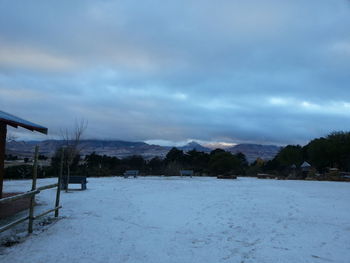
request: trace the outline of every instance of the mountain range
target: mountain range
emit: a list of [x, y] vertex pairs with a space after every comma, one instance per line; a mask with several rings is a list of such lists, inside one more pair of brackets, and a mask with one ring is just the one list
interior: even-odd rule
[[[82, 140], [79, 146], [81, 150], [81, 155], [86, 155], [95, 152], [101, 155], [115, 156], [119, 158], [122, 158], [133, 155], [141, 155], [146, 159], [150, 159], [157, 156], [162, 158], [165, 157], [168, 152], [172, 147], [170, 146], [164, 146], [149, 144], [142, 142], [135, 142], [116, 140]], [[59, 147], [64, 145], [64, 141], [60, 140], [46, 140], [42, 141], [12, 141], [7, 143], [6, 150], [7, 154], [17, 155], [21, 157], [33, 157], [34, 147], [38, 144], [40, 154], [48, 156], [52, 156]], [[272, 159], [278, 152], [281, 148], [277, 146], [273, 145], [245, 144], [239, 144], [224, 150], [234, 153], [241, 152], [245, 154], [248, 161], [252, 162], [259, 158], [266, 160]], [[209, 152], [214, 149], [203, 146], [196, 142], [193, 141], [185, 145], [177, 148], [186, 152], [195, 149], [198, 151]]]

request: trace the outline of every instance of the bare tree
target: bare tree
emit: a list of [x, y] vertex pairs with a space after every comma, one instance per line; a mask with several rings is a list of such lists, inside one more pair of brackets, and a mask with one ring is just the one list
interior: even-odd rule
[[17, 136], [12, 133], [8, 133], [7, 136], [6, 141], [7, 143], [10, 142], [16, 141], [18, 138], [18, 136]]
[[81, 120], [76, 120], [75, 125], [72, 131], [67, 130], [69, 129], [61, 130], [61, 136], [63, 140], [64, 144], [63, 146], [64, 148], [64, 152], [65, 158], [67, 165], [67, 179], [65, 189], [67, 193], [68, 191], [68, 186], [70, 175], [70, 169], [75, 157], [80, 154], [82, 148], [80, 144], [81, 139], [86, 129], [87, 129], [88, 123], [85, 119], [79, 119]]

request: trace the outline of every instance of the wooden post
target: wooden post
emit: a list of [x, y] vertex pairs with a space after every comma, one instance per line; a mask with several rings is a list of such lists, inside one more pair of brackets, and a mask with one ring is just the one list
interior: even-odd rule
[[0, 122], [0, 198], [2, 198], [3, 188], [3, 183], [5, 171], [4, 165], [5, 159], [6, 140], [7, 128], [6, 124], [2, 122]]
[[70, 166], [68, 161], [67, 163], [67, 173], [66, 180], [65, 191], [67, 194], [68, 190], [70, 176]]
[[[34, 212], [35, 199], [35, 195], [33, 195], [30, 200], [29, 219], [28, 229], [28, 233], [32, 233], [33, 231]], [[34, 191], [36, 188], [37, 173], [38, 159], [38, 154], [39, 148], [40, 147], [36, 146], [35, 149], [34, 161], [33, 170], [32, 189], [30, 190]]]
[[[63, 171], [64, 153], [64, 148], [62, 148], [61, 151], [61, 155], [60, 168], [58, 178], [58, 184], [57, 188], [56, 197], [55, 208], [57, 208], [58, 207], [60, 202], [60, 198], [61, 184]], [[58, 217], [59, 213], [59, 209], [56, 209], [55, 212], [55, 217]]]

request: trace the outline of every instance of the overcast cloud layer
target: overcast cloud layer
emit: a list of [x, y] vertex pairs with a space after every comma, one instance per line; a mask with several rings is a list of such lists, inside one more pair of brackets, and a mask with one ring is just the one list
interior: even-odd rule
[[0, 109], [39, 123], [48, 127], [53, 138], [60, 129], [72, 126], [76, 118], [85, 118], [90, 122], [86, 137], [109, 139], [185, 141], [191, 139], [209, 141], [273, 143], [279, 144], [303, 143], [312, 138], [325, 135], [333, 130], [350, 130], [350, 0], [290, 0], [192, 1], [188, 0], [168, 1], [129, 0], [125, 1], [12, 1], [0, 0]]

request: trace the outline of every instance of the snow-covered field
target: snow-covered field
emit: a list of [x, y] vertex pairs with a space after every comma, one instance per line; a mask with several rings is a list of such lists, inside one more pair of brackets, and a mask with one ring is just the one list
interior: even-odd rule
[[[346, 263], [350, 262], [350, 183], [332, 182], [259, 180], [251, 178], [240, 178], [236, 180], [219, 180], [212, 178], [180, 178], [148, 177], [134, 179], [112, 178], [90, 178], [87, 191], [62, 192], [62, 202], [61, 219], [46, 226], [36, 226], [36, 232], [23, 240], [20, 244], [0, 250], [0, 262], [16, 263], [65, 262], [104, 263], [113, 262], [186, 263], [192, 262], [204, 263], [235, 262], [278, 263], [327, 262]], [[41, 210], [53, 206], [55, 189], [42, 192], [38, 197], [41, 205], [36, 209]], [[5, 190], [29, 190], [30, 181], [6, 181]], [[51, 183], [54, 179], [45, 179], [39, 181], [40, 185]], [[20, 229], [25, 230], [26, 223]], [[2, 239], [7, 234], [3, 232]]]

